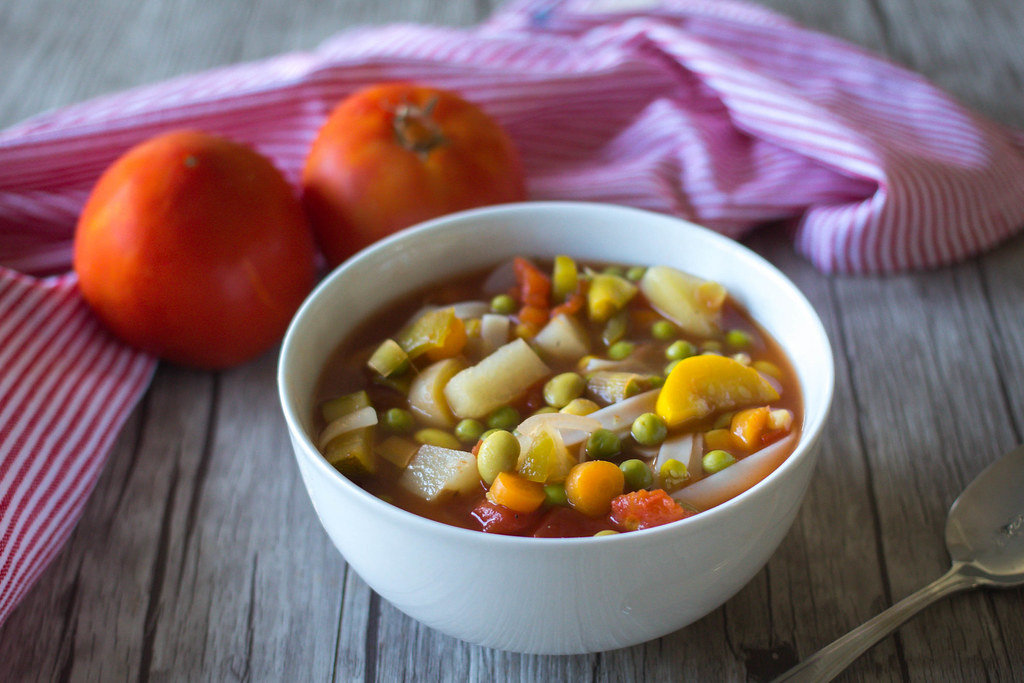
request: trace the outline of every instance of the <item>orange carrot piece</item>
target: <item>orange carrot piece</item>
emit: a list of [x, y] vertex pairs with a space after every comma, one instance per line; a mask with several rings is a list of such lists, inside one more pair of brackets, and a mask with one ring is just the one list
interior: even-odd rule
[[487, 500], [497, 505], [501, 505], [517, 512], [528, 513], [538, 509], [545, 499], [545, 494], [542, 484], [528, 480], [514, 473], [508, 472], [500, 472], [495, 479], [486, 495]]
[[550, 314], [550, 318], [554, 318], [561, 314], [572, 315], [578, 312], [583, 307], [586, 302], [585, 288], [581, 286], [577, 291], [572, 294], [561, 304], [551, 309]]
[[430, 361], [436, 361], [454, 357], [460, 353], [466, 345], [468, 338], [464, 322], [459, 318], [452, 316], [449, 321], [447, 327], [437, 345], [428, 348], [425, 354]]
[[730, 451], [736, 448], [737, 444], [731, 432], [727, 429], [713, 429], [704, 433], [704, 445], [707, 450], [723, 450]]
[[732, 416], [730, 430], [735, 439], [747, 449], [751, 449], [760, 444], [762, 436], [767, 428], [769, 416], [769, 408], [764, 406], [739, 411]]
[[598, 517], [608, 513], [613, 499], [623, 493], [625, 485], [624, 476], [620, 468], [613, 463], [603, 460], [591, 460], [573, 466], [565, 482], [566, 495], [573, 508], [591, 517]]
[[523, 306], [530, 306], [547, 310], [550, 306], [551, 282], [549, 277], [528, 260], [521, 257], [516, 257], [513, 264]]

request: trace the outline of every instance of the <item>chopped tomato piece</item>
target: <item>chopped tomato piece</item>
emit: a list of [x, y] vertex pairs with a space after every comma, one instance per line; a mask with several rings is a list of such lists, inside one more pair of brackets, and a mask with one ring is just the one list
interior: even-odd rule
[[524, 535], [539, 522], [543, 513], [541, 510], [528, 513], [517, 512], [504, 506], [495, 504], [485, 500], [480, 503], [469, 513], [480, 525], [484, 532], [508, 535]]
[[546, 311], [550, 305], [551, 282], [549, 277], [528, 260], [518, 256], [513, 263], [522, 303], [525, 306], [540, 308]]
[[630, 531], [655, 527], [691, 516], [695, 513], [682, 507], [662, 489], [650, 491], [643, 489], [618, 496], [611, 502], [611, 519], [621, 531]]

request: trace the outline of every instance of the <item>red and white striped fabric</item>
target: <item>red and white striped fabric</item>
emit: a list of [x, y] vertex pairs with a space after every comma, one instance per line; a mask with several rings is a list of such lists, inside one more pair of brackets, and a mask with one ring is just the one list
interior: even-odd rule
[[0, 132], [0, 622], [9, 613], [70, 532], [101, 467], [111, 441], [147, 384], [156, 361], [117, 343], [99, 328], [82, 303], [68, 269], [74, 220], [97, 176], [126, 148], [156, 133], [179, 126], [203, 129], [254, 145], [296, 181], [309, 143], [331, 107], [358, 87], [385, 80], [415, 80], [459, 91], [500, 119], [525, 157], [530, 197], [608, 201], [673, 213], [736, 237], [767, 221], [792, 221], [796, 248], [825, 272], [880, 273], [948, 264], [994, 246], [1024, 225], [1024, 137], [968, 111], [920, 77], [835, 38], [808, 31], [773, 13], [727, 0], [528, 0], [514, 3], [484, 25], [468, 30], [403, 25], [347, 31], [316, 50], [192, 75], [54, 111]]

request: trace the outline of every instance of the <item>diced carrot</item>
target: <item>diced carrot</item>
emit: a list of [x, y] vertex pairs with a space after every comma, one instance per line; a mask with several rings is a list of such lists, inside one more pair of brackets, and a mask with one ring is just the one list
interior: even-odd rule
[[551, 281], [549, 277], [528, 260], [521, 257], [516, 257], [513, 264], [523, 306], [532, 306], [537, 308], [548, 309], [550, 305]]
[[729, 451], [736, 448], [737, 444], [731, 432], [727, 429], [713, 429], [704, 433], [704, 445], [707, 450], [724, 450]]
[[767, 428], [769, 416], [769, 408], [765, 406], [747, 409], [736, 412], [731, 420], [730, 431], [736, 440], [749, 450], [761, 444], [761, 438]]
[[598, 517], [607, 514], [610, 509], [612, 499], [621, 494], [625, 486], [624, 476], [620, 468], [613, 463], [603, 460], [591, 460], [573, 466], [565, 482], [566, 495], [572, 507], [591, 517]]
[[650, 491], [642, 489], [618, 496], [611, 501], [611, 520], [623, 531], [631, 531], [658, 526], [679, 520], [694, 514], [681, 506], [662, 489]]
[[535, 327], [539, 330], [548, 320], [548, 310], [545, 308], [541, 308], [530, 305], [526, 305], [519, 311], [518, 318], [520, 323]]
[[585, 287], [581, 286], [572, 294], [567, 298], [565, 302], [551, 309], [550, 314], [550, 318], [554, 318], [561, 314], [573, 315], [583, 308], [586, 301]]
[[533, 512], [545, 501], [545, 494], [542, 484], [528, 480], [516, 474], [509, 472], [500, 472], [495, 479], [486, 495], [487, 500], [497, 505], [501, 505], [517, 512], [526, 513]]

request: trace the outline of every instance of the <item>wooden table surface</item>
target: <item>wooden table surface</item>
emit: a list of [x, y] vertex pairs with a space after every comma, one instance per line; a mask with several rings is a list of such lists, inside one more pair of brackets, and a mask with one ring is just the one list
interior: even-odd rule
[[[523, 656], [470, 646], [421, 626], [373, 594], [335, 551], [316, 519], [292, 458], [274, 387], [275, 352], [230, 372], [206, 373], [162, 365], [150, 390], [125, 427], [79, 525], [67, 545], [0, 631], [0, 677], [15, 680], [440, 680], [764, 680], [942, 574], [950, 564], [942, 541], [947, 508], [960, 491], [991, 459], [1024, 440], [1024, 237], [952, 268], [891, 277], [828, 277], [817, 272], [777, 235], [761, 234], [750, 243], [794, 279], [822, 315], [835, 348], [838, 390], [815, 479], [795, 525], [765, 569], [722, 608], [677, 633], [634, 648], [576, 657]], [[470, 25], [487, 17], [498, 3], [490, 0], [91, 0], [4, 0], [0, 7], [0, 126], [88, 97], [201, 69], [311, 47], [337, 31], [356, 24], [401, 21]], [[965, 102], [1000, 121], [1024, 128], [1024, 4], [1019, 0], [843, 0], [766, 0], [764, 5], [882, 53], [929, 76]], [[855, 663], [841, 680], [1024, 680], [1024, 590], [962, 593], [928, 609]]]

